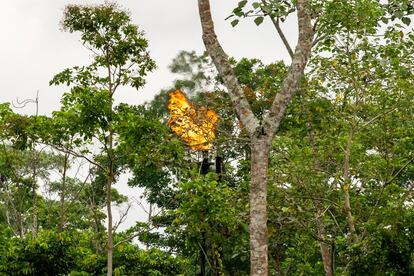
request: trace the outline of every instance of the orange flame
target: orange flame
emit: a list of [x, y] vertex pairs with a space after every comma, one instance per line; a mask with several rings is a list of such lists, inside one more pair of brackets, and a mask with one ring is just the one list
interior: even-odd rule
[[168, 122], [168, 124], [175, 133], [186, 142], [189, 147], [193, 150], [209, 150], [212, 146], [211, 142], [216, 138], [215, 133], [216, 127], [219, 117], [214, 111], [203, 107], [197, 111], [189, 102], [183, 91], [177, 90], [170, 93], [169, 96], [168, 109], [171, 117]]

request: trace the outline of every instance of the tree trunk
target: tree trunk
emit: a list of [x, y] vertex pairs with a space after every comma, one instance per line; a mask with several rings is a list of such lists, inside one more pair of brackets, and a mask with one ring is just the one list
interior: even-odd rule
[[325, 273], [326, 276], [332, 276], [333, 274], [332, 267], [331, 252], [329, 248], [329, 246], [326, 242], [326, 232], [324, 223], [323, 218], [323, 210], [321, 207], [319, 202], [315, 201], [314, 200], [314, 205], [316, 209], [315, 217], [317, 230], [317, 234], [319, 239], [320, 249], [322, 259]]
[[[16, 228], [16, 230], [20, 238], [23, 238], [24, 234], [23, 220], [22, 217], [22, 199], [21, 199], [16, 203], [13, 198], [12, 200], [11, 193], [7, 187], [6, 195], [7, 195], [8, 204], [6, 206], [7, 213], [8, 212], [12, 211], [10, 215], [12, 220], [8, 221], [8, 225], [11, 229]], [[19, 190], [23, 187], [18, 187]]]
[[[112, 124], [113, 123], [109, 122], [109, 133], [108, 144], [109, 142], [108, 151], [109, 171], [107, 177], [106, 193], [107, 193], [106, 203], [107, 211], [107, 216], [108, 220], [107, 225], [108, 236], [107, 257], [107, 275], [110, 276], [112, 275], [113, 267], [113, 229], [112, 206], [112, 184], [114, 181], [114, 175], [113, 152], [113, 133]], [[112, 100], [111, 102], [111, 110], [112, 108]]]
[[33, 237], [35, 238], [37, 237], [38, 223], [38, 219], [37, 198], [37, 157], [38, 159], [36, 152], [35, 154], [35, 150], [33, 150], [32, 169], [32, 218], [33, 220], [32, 225], [32, 229]]
[[[114, 181], [115, 176], [114, 165], [114, 155], [113, 151], [114, 145], [114, 132], [112, 123], [113, 123], [111, 118], [108, 123], [108, 138], [107, 155], [109, 164], [108, 168], [107, 185], [106, 190], [107, 194], [106, 205], [107, 203], [108, 226], [108, 241], [107, 264], [107, 275], [112, 276], [113, 268], [113, 229], [112, 206], [112, 185]], [[110, 66], [108, 66], [108, 72], [109, 84], [108, 88], [109, 94], [109, 106], [112, 114], [114, 113], [113, 106], [113, 98], [114, 90], [112, 82], [112, 75]]]
[[[149, 226], [152, 225], [152, 221], [153, 209], [153, 204], [151, 203], [149, 203], [149, 207], [148, 214], [147, 223]], [[150, 242], [148, 239], [145, 243], [145, 249], [148, 250], [150, 246]]]
[[311, 22], [312, 16], [312, 10], [309, 0], [297, 0], [297, 9], [299, 33], [298, 41], [288, 73], [279, 91], [276, 95], [268, 114], [261, 121], [255, 116], [226, 54], [220, 44], [215, 33], [214, 24], [212, 19], [209, 0], [198, 0], [199, 12], [203, 34], [203, 41], [210, 56], [223, 80], [235, 109], [245, 129], [249, 133], [252, 152], [250, 202], [250, 231], [251, 275], [268, 275], [267, 217], [267, 212], [266, 208], [268, 159], [272, 137], [277, 131], [287, 106], [303, 75], [313, 43], [314, 27]]
[[215, 276], [220, 276], [225, 275], [222, 273], [221, 260], [222, 259], [220, 255], [220, 248], [218, 247], [214, 244], [211, 249], [212, 261], [212, 275]]
[[349, 134], [347, 143], [345, 151], [344, 165], [343, 172], [343, 179], [344, 177], [342, 188], [344, 192], [345, 202], [344, 204], [347, 222], [350, 232], [350, 242], [354, 242], [356, 238], [356, 232], [354, 219], [352, 213], [350, 198], [350, 194], [349, 191], [351, 187], [350, 166], [350, 162], [351, 150], [353, 135], [354, 134], [352, 128]]
[[93, 222], [94, 230], [94, 240], [96, 252], [96, 254], [101, 255], [102, 255], [104, 251], [101, 245], [101, 239], [103, 236], [103, 234], [101, 230], [101, 222], [99, 218], [97, 213], [97, 209], [95, 197], [95, 192], [93, 188], [92, 190], [92, 196], [90, 205], [89, 205], [92, 210], [94, 223]]
[[[107, 228], [108, 233], [108, 237], [107, 268], [107, 275], [112, 276], [113, 268], [113, 229], [112, 206], [112, 185], [114, 181], [115, 174], [114, 169], [114, 155], [113, 151], [114, 143], [114, 132], [112, 123], [112, 119], [109, 119], [108, 124], [108, 134], [107, 155], [109, 164], [107, 173], [107, 181], [106, 190], [107, 196], [106, 200], [108, 221]], [[113, 95], [115, 91], [113, 87], [112, 79], [112, 75], [110, 65], [107, 66], [109, 83], [108, 87], [109, 97], [109, 106], [112, 114], [114, 113], [113, 106]]]
[[114, 166], [112, 158], [113, 138], [112, 128], [110, 125], [109, 146], [109, 150], [110, 154], [109, 155], [110, 163], [109, 172], [107, 178], [107, 184], [106, 188], [107, 198], [106, 197], [107, 216], [108, 220], [107, 225], [108, 236], [107, 257], [107, 275], [112, 276], [113, 268], [113, 229], [112, 206], [112, 184], [114, 180]]
[[108, 230], [108, 245], [107, 250], [108, 248], [107, 257], [107, 275], [110, 276], [112, 275], [113, 265], [113, 229], [112, 224], [113, 226], [112, 217], [112, 208], [111, 203], [112, 199], [111, 194], [111, 190], [113, 179], [113, 172], [112, 169], [108, 176], [106, 190], [107, 188], [107, 197], [106, 201], [108, 217], [108, 222], [107, 226]]
[[[200, 274], [201, 276], [205, 276], [206, 274], [206, 262], [208, 257], [207, 254], [207, 249], [206, 234], [205, 229], [201, 229], [201, 234], [200, 263]], [[209, 171], [210, 164], [208, 158], [208, 151], [204, 151], [202, 152], [203, 156], [203, 159], [201, 164], [200, 171], [201, 175], [205, 176]], [[202, 214], [203, 218], [204, 214]]]
[[251, 150], [251, 169], [250, 204], [250, 240], [251, 276], [257, 276], [261, 275], [266, 276], [268, 275], [268, 248], [267, 225], [267, 187], [268, 159], [271, 139], [266, 136], [260, 136], [262, 137], [252, 139]]
[[62, 182], [60, 194], [60, 212], [59, 229], [58, 227], [59, 232], [63, 231], [65, 224], [65, 207], [66, 187], [66, 176], [68, 167], [68, 163], [69, 155], [67, 152], [64, 157], [63, 171], [62, 174]]
[[[324, 221], [323, 219], [324, 211], [321, 205], [320, 200], [315, 199], [313, 202], [316, 211], [315, 214], [315, 218], [317, 230], [317, 235], [319, 239], [320, 249], [322, 259], [325, 273], [326, 276], [333, 276], [331, 257], [331, 253], [328, 245], [326, 242], [326, 233]], [[321, 168], [318, 156], [318, 148], [316, 142], [316, 138], [315, 138], [313, 126], [311, 122], [307, 122], [306, 124], [308, 131], [308, 136], [311, 144], [312, 150], [312, 154], [314, 169], [316, 171], [320, 171]]]

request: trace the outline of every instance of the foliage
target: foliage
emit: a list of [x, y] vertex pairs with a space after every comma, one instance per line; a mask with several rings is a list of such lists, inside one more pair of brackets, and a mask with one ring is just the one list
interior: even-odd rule
[[[129, 186], [143, 188], [142, 200], [152, 205], [146, 221], [124, 230], [113, 231], [113, 275], [193, 275], [200, 272], [202, 254], [206, 257], [207, 275], [247, 275], [249, 271], [249, 188], [251, 155], [248, 136], [235, 111], [210, 58], [206, 55], [182, 51], [172, 62], [169, 69], [178, 76], [169, 89], [161, 91], [151, 102], [140, 105], [117, 103], [115, 93], [121, 85], [142, 88], [146, 76], [155, 66], [147, 51], [148, 44], [139, 28], [131, 23], [131, 16], [113, 3], [95, 6], [68, 5], [61, 26], [70, 33], [80, 32], [82, 42], [92, 53], [92, 64], [66, 69], [52, 79], [51, 84], [69, 86], [61, 101], [62, 107], [50, 116], [32, 116], [15, 113], [8, 103], [0, 103], [0, 275], [101, 275], [107, 272], [108, 229], [104, 225], [107, 205], [120, 207], [132, 201], [113, 187], [121, 177], [127, 177]], [[312, 1], [315, 22], [319, 16], [314, 51], [305, 77], [287, 110], [278, 134], [272, 141], [268, 176], [268, 228], [270, 271], [271, 275], [321, 275], [326, 273], [321, 249], [324, 244], [336, 275], [414, 275], [413, 149], [414, 141], [414, 36], [410, 28], [414, 7], [409, 0], [392, 1], [357, 0], [349, 1]], [[205, 107], [215, 111], [220, 118], [210, 154], [196, 153], [173, 133], [167, 124], [168, 92], [183, 89], [196, 110]], [[263, 119], [289, 70], [283, 62], [264, 63], [257, 59], [231, 59], [232, 67], [254, 114]], [[295, 1], [240, 1], [230, 17], [234, 26], [243, 18], [252, 18], [258, 26], [269, 16], [281, 24], [295, 13]], [[35, 206], [38, 218], [38, 234], [33, 236]], [[216, 156], [222, 165], [212, 164]]]

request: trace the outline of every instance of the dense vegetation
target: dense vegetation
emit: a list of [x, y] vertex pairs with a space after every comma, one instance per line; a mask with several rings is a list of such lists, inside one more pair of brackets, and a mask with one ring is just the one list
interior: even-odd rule
[[[67, 6], [61, 25], [66, 32], [80, 32], [82, 44], [93, 54], [90, 65], [64, 69], [49, 82], [65, 89], [60, 108], [50, 116], [20, 114], [7, 103], [0, 103], [0, 275], [248, 275], [250, 271], [249, 231], [252, 166], [252, 136], [243, 123], [228, 92], [227, 79], [210, 55], [183, 51], [172, 61], [170, 69], [178, 78], [151, 101], [142, 105], [116, 103], [118, 89], [123, 85], [139, 89], [145, 84], [145, 76], [156, 67], [147, 50], [147, 42], [141, 30], [130, 22], [130, 16], [113, 3], [97, 6]], [[295, 12], [296, 2], [310, 2], [315, 26], [315, 37], [311, 55], [269, 148], [267, 187], [267, 238], [269, 275], [414, 275], [414, 36], [411, 23], [414, 6], [409, 0], [387, 1], [364, 0], [342, 1], [240, 1], [230, 18], [234, 27], [241, 19], [253, 17], [258, 26], [269, 16], [276, 27]], [[254, 116], [264, 122], [292, 69], [282, 61], [266, 64], [256, 59], [228, 60]], [[170, 92], [178, 89], [185, 91], [195, 110], [213, 110], [220, 116], [212, 149], [197, 152], [170, 130], [167, 105]], [[129, 195], [123, 195], [116, 190], [121, 178], [127, 177], [129, 186], [142, 188], [144, 192], [142, 200], [149, 204], [148, 219], [124, 231], [120, 226], [127, 216], [133, 216]], [[295, 51], [287, 44], [287, 52], [295, 60]], [[114, 205], [120, 215], [113, 218]], [[195, 116], [194, 121], [207, 119]]]

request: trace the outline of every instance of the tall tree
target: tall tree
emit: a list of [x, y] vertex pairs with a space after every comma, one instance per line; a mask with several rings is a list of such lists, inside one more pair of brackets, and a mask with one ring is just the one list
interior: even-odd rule
[[62, 23], [64, 30], [71, 32], [81, 32], [81, 42], [93, 53], [93, 63], [88, 66], [67, 69], [55, 76], [50, 84], [62, 84], [73, 85], [70, 93], [66, 93], [63, 99], [63, 109], [76, 125], [72, 124], [73, 129], [79, 132], [86, 139], [98, 141], [102, 150], [101, 155], [85, 158], [95, 165], [106, 179], [106, 198], [108, 239], [107, 250], [107, 275], [112, 275], [113, 267], [112, 259], [113, 251], [112, 185], [116, 182], [116, 177], [119, 173], [118, 158], [116, 154], [115, 144], [117, 139], [116, 128], [117, 116], [114, 103], [114, 94], [120, 86], [129, 85], [137, 89], [145, 84], [144, 76], [155, 67], [146, 50], [148, 44], [136, 25], [132, 24], [128, 13], [118, 8], [116, 4], [107, 3], [102, 5], [92, 6], [70, 5], [66, 7]]
[[230, 63], [227, 55], [222, 48], [217, 38], [211, 14], [209, 0], [199, 0], [198, 4], [203, 33], [203, 40], [207, 50], [224, 82], [240, 120], [249, 134], [251, 145], [251, 175], [250, 198], [250, 229], [251, 275], [268, 275], [267, 206], [267, 184], [268, 162], [271, 141], [278, 129], [286, 108], [300, 82], [312, 48], [315, 30], [315, 26], [312, 22], [312, 9], [310, 1], [304, 0], [296, 0], [299, 33], [297, 45], [292, 57], [292, 63], [285, 78], [280, 90], [275, 96], [271, 108], [260, 119], [254, 115]]

